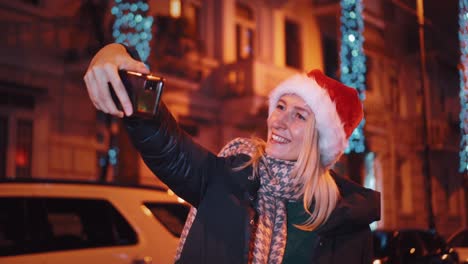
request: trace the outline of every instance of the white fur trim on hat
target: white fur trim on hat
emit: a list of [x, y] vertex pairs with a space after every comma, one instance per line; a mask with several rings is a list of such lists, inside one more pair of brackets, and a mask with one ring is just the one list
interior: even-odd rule
[[286, 94], [294, 94], [302, 98], [310, 108], [314, 114], [316, 122], [316, 126], [319, 136], [319, 148], [322, 165], [328, 167], [334, 164], [344, 151], [348, 143], [342, 122], [337, 112], [335, 103], [331, 99], [326, 90], [319, 86], [315, 79], [307, 76], [306, 74], [296, 74], [281, 83], [270, 93], [269, 100], [269, 115], [275, 109], [278, 102], [281, 97]]

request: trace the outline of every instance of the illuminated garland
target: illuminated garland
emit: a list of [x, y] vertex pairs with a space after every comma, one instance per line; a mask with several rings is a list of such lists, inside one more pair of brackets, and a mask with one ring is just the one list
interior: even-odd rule
[[[113, 25], [113, 30], [112, 34], [116, 43], [122, 43], [130, 47], [135, 47], [141, 59], [145, 62], [149, 56], [150, 50], [149, 43], [152, 37], [151, 30], [153, 22], [153, 17], [145, 15], [150, 8], [145, 1], [131, 0], [124, 1], [120, 0], [115, 0], [115, 5], [112, 7], [111, 12], [115, 17], [115, 21]], [[117, 166], [118, 160], [119, 149], [115, 142], [116, 133], [111, 130], [109, 149], [107, 155], [109, 164], [115, 167]]]
[[152, 38], [151, 30], [153, 22], [153, 17], [149, 16], [146, 16], [149, 7], [146, 1], [130, 0], [125, 1], [119, 0], [115, 0], [115, 5], [112, 7], [111, 12], [115, 17], [115, 21], [113, 27], [113, 37], [117, 43], [122, 43], [135, 48], [138, 52], [142, 60], [146, 61], [150, 53], [150, 48], [149, 43]]
[[[375, 190], [377, 186], [376, 186], [375, 165], [375, 153], [371, 152], [370, 152], [366, 154], [365, 159], [365, 166], [366, 176], [364, 182], [364, 187], [368, 188], [373, 189]], [[373, 230], [377, 229], [377, 221], [374, 221], [370, 226], [371, 230]]]
[[375, 167], [374, 169], [375, 161], [375, 154], [372, 152], [370, 152], [366, 154], [365, 159], [365, 165], [366, 177], [364, 183], [364, 187], [374, 189], [376, 188]]
[[[341, 31], [342, 37], [341, 41], [340, 62], [340, 78], [343, 83], [351, 87], [354, 87], [358, 92], [361, 100], [365, 100], [365, 81], [366, 67], [365, 63], [366, 59], [363, 50], [363, 45], [364, 39], [363, 34], [364, 24], [362, 14], [363, 7], [362, 0], [341, 0]], [[357, 153], [361, 153], [365, 151], [364, 132], [364, 127], [365, 121], [364, 118], [357, 128], [353, 132], [349, 140], [349, 145], [345, 152], [345, 153], [349, 153], [353, 151]]]
[[460, 101], [461, 105], [460, 118], [461, 139], [460, 146], [460, 162], [459, 173], [468, 172], [468, 83], [467, 85], [468, 77], [468, 0], [459, 0], [459, 37], [461, 54], [460, 81]]

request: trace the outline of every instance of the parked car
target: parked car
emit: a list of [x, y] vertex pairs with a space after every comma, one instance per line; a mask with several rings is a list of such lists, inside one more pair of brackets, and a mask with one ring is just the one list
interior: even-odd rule
[[56, 181], [40, 182], [32, 181], [28, 182], [0, 182], [0, 263], [16, 264], [21, 263], [33, 264], [38, 263], [56, 264], [63, 263], [111, 263], [115, 264], [144, 263], [173, 263], [178, 240], [189, 209], [188, 205], [174, 195], [170, 195], [165, 189], [94, 184], [79, 182], [60, 182]]
[[454, 233], [448, 240], [448, 242], [449, 246], [453, 247], [458, 254], [459, 256], [460, 263], [467, 264], [468, 264], [468, 229], [464, 228]]
[[402, 230], [379, 230], [373, 231], [374, 243], [374, 259], [373, 264], [385, 264], [383, 263], [400, 264], [453, 264], [458, 263], [458, 256], [454, 249], [449, 247], [443, 238], [435, 232], [419, 229], [404, 229]]

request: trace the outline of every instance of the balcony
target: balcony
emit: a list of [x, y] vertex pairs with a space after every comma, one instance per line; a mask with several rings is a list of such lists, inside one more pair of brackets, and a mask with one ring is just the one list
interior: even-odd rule
[[64, 21], [52, 20], [38, 20], [28, 21], [10, 21], [0, 20], [3, 29], [3, 33], [0, 38], [1, 52], [1, 59], [2, 63], [11, 62], [17, 62], [24, 65], [28, 61], [32, 60], [45, 62], [50, 61], [52, 57], [57, 57], [65, 49], [69, 46], [69, 42], [70, 27]]
[[198, 87], [201, 82], [206, 79], [213, 69], [218, 68], [218, 63], [215, 59], [207, 57], [205, 53], [204, 43], [199, 39], [198, 30], [195, 25], [189, 24], [191, 23], [186, 17], [175, 18], [163, 15], [157, 15], [155, 21], [155, 26], [154, 39], [151, 43], [151, 55], [149, 59], [149, 63], [152, 67], [153, 71], [160, 72], [166, 76], [183, 81], [187, 81], [193, 83]]
[[267, 115], [268, 106], [266, 98], [272, 89], [283, 80], [298, 71], [290, 68], [280, 67], [253, 59], [247, 59], [233, 63], [220, 66], [215, 73], [215, 77], [211, 86], [215, 96], [221, 100], [223, 105], [221, 116], [229, 116], [229, 119], [224, 121], [240, 129], [252, 131], [258, 129], [264, 122]]
[[[156, 49], [153, 54], [149, 58], [149, 62], [153, 71], [159, 72], [165, 76], [181, 83], [185, 81], [193, 84], [191, 85], [185, 85], [186, 87], [195, 85], [197, 87], [189, 90], [199, 90], [199, 84], [207, 78], [215, 68], [217, 68], [219, 64], [216, 60], [205, 56], [197, 50], [191, 50], [187, 52], [182, 52], [179, 54], [175, 54], [168, 52], [159, 52]], [[187, 40], [186, 43], [189, 42], [192, 40]]]
[[93, 54], [106, 43], [111, 42], [111, 30], [107, 29], [109, 23], [105, 23], [106, 5], [103, 1], [78, 1], [74, 3], [45, 3], [35, 6], [23, 3], [24, 1], [5, 1], [0, 6], [0, 21], [3, 31], [0, 41], [0, 63], [11, 66], [31, 69], [36, 71], [62, 73], [71, 70], [82, 74]]
[[273, 88], [283, 80], [295, 73], [299, 71], [291, 68], [281, 67], [265, 63], [255, 59], [246, 59], [233, 63], [224, 65], [219, 68], [217, 73], [216, 92], [217, 96], [224, 99], [233, 99], [241, 97], [252, 96], [266, 97]]

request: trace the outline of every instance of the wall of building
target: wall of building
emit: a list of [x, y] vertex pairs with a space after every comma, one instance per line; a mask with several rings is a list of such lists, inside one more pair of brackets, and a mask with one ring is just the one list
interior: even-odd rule
[[[255, 20], [254, 57], [237, 61], [235, 26], [237, 22], [235, 11], [236, 0], [186, 1], [196, 3], [200, 8], [200, 36], [203, 49], [188, 53], [173, 61], [171, 65], [180, 65], [180, 71], [169, 72], [158, 68], [164, 58], [153, 57], [148, 61], [156, 73], [166, 77], [167, 83], [163, 98], [175, 116], [196, 141], [215, 153], [233, 137], [265, 136], [267, 128], [263, 124], [267, 114], [266, 98], [270, 90], [288, 75], [313, 68], [326, 69], [324, 37], [334, 40], [339, 49], [339, 5], [333, 1], [323, 5], [313, 5], [308, 1], [238, 1], [253, 9]], [[15, 178], [15, 123], [22, 118], [33, 121], [33, 145], [31, 177], [37, 177], [97, 180], [101, 177], [98, 164], [99, 156], [106, 153], [111, 135], [110, 128], [89, 102], [82, 78], [93, 53], [110, 38], [112, 17], [108, 11], [113, 2], [108, 2], [106, 12], [102, 12], [103, 28], [96, 31], [88, 24], [78, 21], [88, 21], [78, 2], [48, 0], [35, 7], [20, 2], [0, 4], [0, 13], [5, 33], [0, 38], [0, 92], [20, 91], [35, 98], [34, 109], [26, 109], [10, 104], [0, 105], [0, 117], [8, 117], [9, 129], [6, 177]], [[375, 154], [376, 189], [382, 192], [382, 219], [379, 228], [427, 227], [427, 216], [424, 166], [423, 118], [423, 102], [414, 15], [382, 1], [365, 1], [365, 52], [368, 59], [367, 88], [365, 106], [367, 147]], [[432, 202], [438, 228], [442, 234], [447, 235], [466, 224], [466, 198], [461, 176], [455, 169], [459, 133], [457, 125], [458, 83], [455, 57], [439, 55], [449, 51], [433, 49], [430, 53], [428, 81], [432, 95], [431, 147]], [[127, 162], [116, 170], [109, 170], [105, 178], [110, 180], [162, 185], [136, 156], [127, 140], [123, 135], [120, 139], [121, 157]], [[285, 19], [297, 22], [301, 30], [302, 67], [296, 68], [285, 66]], [[149, 1], [151, 15], [169, 15], [168, 1]], [[99, 42], [95, 37], [100, 30], [107, 32]], [[364, 174], [354, 177], [364, 181]], [[153, 45], [157, 45], [158, 39], [153, 39]], [[338, 70], [338, 57], [334, 62]]]

